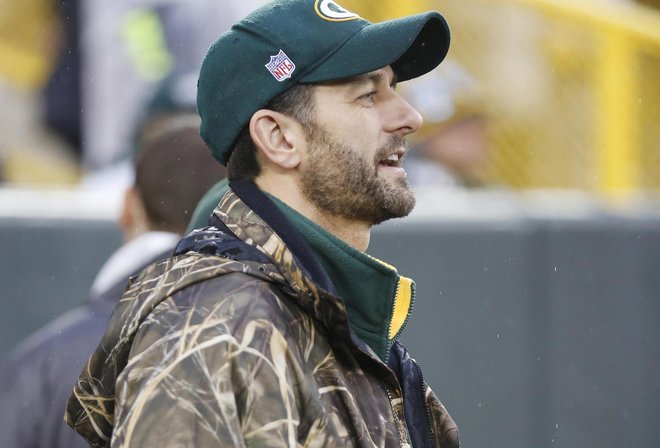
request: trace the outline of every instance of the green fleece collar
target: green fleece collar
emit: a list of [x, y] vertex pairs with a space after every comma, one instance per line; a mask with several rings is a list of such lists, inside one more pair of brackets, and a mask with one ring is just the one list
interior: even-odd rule
[[268, 195], [306, 241], [329, 276], [346, 307], [349, 324], [358, 337], [370, 346], [382, 360], [386, 361], [390, 346], [401, 332], [411, 313], [414, 297], [414, 281], [398, 275], [396, 268], [353, 248], [273, 196]]

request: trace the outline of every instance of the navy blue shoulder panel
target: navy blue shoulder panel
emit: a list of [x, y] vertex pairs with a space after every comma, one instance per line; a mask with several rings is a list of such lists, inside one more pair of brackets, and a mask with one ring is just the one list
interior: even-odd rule
[[218, 219], [214, 217], [211, 221], [212, 226], [194, 230], [181, 240], [177, 245], [174, 252], [173, 256], [184, 254], [191, 251], [202, 254], [218, 256], [237, 261], [253, 261], [261, 263], [269, 263], [270, 261], [267, 256], [256, 248], [246, 243], [239, 239]]
[[435, 448], [430, 412], [426, 403], [425, 394], [425, 385], [421, 369], [402, 344], [397, 341], [391, 347], [387, 365], [393, 370], [397, 377], [403, 393], [405, 416], [413, 448]]
[[308, 245], [273, 202], [252, 182], [241, 180], [230, 181], [229, 186], [240, 199], [272, 228], [284, 242], [295, 258], [298, 265], [306, 276], [312, 279], [318, 286], [335, 296], [339, 296], [329, 277]]

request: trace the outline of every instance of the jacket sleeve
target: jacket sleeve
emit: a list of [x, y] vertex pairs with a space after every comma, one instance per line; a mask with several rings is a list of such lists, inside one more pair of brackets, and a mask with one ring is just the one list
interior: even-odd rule
[[444, 406], [439, 400], [429, 386], [425, 383], [425, 398], [431, 414], [433, 429], [437, 439], [436, 444], [441, 448], [459, 448], [460, 446], [458, 427]]
[[292, 318], [283, 311], [279, 297], [266, 282], [241, 274], [229, 274], [185, 289], [159, 305], [141, 326], [136, 335], [127, 366], [117, 379], [117, 402], [111, 447], [148, 446], [176, 447], [223, 446], [255, 446], [272, 447], [295, 446], [299, 421], [295, 387], [301, 359], [287, 330]]
[[16, 348], [0, 368], [0, 441], [0, 447], [25, 448], [42, 446], [71, 448], [89, 446], [83, 439], [64, 423], [63, 410], [73, 383], [84, 361], [84, 357], [92, 350], [99, 325], [98, 321], [90, 318], [84, 307], [69, 312], [42, 328], [20, 344]]
[[27, 357], [16, 354], [0, 367], [0, 433], [2, 437], [0, 446], [7, 447], [34, 446], [37, 442], [37, 430], [38, 424], [42, 419], [43, 403], [39, 397], [42, 390], [42, 380], [39, 362]]

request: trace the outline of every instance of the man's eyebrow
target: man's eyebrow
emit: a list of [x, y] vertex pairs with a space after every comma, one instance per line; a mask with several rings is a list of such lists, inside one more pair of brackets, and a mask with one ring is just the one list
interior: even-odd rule
[[[363, 74], [337, 81], [337, 83], [347, 84], [351, 91], [360, 89], [370, 84], [377, 84], [381, 82], [385, 78], [385, 74], [381, 71], [376, 71]], [[390, 85], [393, 87], [395, 87], [398, 81], [397, 73], [393, 73], [393, 76]]]
[[348, 80], [350, 81], [348, 82], [358, 85], [358, 86], [370, 83], [376, 84], [382, 81], [384, 77], [383, 72], [373, 72], [360, 75]]

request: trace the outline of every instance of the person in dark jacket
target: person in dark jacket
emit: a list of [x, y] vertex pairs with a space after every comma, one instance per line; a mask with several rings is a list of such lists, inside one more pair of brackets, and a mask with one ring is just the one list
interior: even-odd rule
[[106, 262], [94, 280], [88, 301], [57, 319], [31, 336], [16, 348], [0, 369], [0, 446], [10, 448], [70, 448], [90, 446], [66, 425], [63, 419], [63, 411], [76, 377], [93, 349], [97, 346], [112, 312], [124, 292], [129, 276], [138, 272], [147, 264], [170, 255], [184, 230], [196, 204], [205, 191], [224, 176], [224, 168], [214, 161], [198, 133], [198, 117], [188, 114], [174, 114], [167, 118], [160, 116], [158, 125], [150, 125], [139, 146], [135, 161], [135, 182], [126, 192], [121, 216], [119, 221], [125, 242]]
[[388, 264], [367, 254], [371, 226], [409, 213], [416, 202], [401, 165], [407, 149], [404, 138], [421, 127], [421, 116], [395, 91], [396, 83], [421, 76], [440, 64], [449, 49], [449, 29], [443, 17], [434, 11], [374, 25], [330, 0], [276, 0], [248, 15], [212, 44], [201, 66], [197, 99], [202, 134], [216, 159], [227, 165], [229, 181], [205, 227], [193, 231], [179, 243], [172, 257], [147, 267], [131, 281], [110, 322], [100, 344], [81, 373], [67, 406], [66, 421], [95, 447], [165, 446], [170, 447], [250, 446], [259, 447], [459, 447], [458, 428], [425, 380], [418, 365], [397, 340], [409, 319], [415, 297], [415, 283]]

